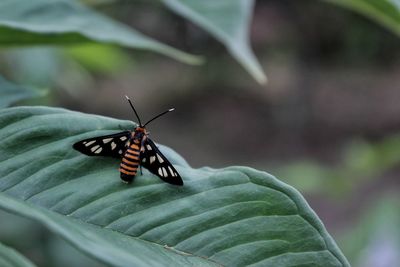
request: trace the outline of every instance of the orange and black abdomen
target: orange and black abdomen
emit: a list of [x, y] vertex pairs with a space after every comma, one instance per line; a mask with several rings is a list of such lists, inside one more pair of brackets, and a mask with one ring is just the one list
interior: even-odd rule
[[137, 172], [140, 162], [140, 147], [136, 144], [133, 142], [128, 148], [123, 156], [120, 166], [120, 176], [123, 181], [128, 182], [132, 182], [133, 179]]

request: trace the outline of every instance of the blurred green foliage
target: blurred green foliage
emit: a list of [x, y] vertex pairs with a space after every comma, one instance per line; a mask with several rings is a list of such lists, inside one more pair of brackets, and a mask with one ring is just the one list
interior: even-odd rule
[[324, 0], [351, 9], [364, 15], [376, 21], [386, 27], [393, 32], [398, 35], [400, 34], [400, 2], [397, 0], [382, 0], [378, 1], [374, 0]]
[[322, 163], [311, 160], [296, 161], [292, 163], [288, 162], [281, 166], [272, 167], [277, 175], [284, 178], [285, 181], [294, 186], [304, 193], [320, 194], [333, 197], [342, 197], [351, 193], [362, 184], [381, 176], [388, 170], [395, 168], [400, 163], [400, 136], [397, 134], [385, 138], [380, 142], [371, 143], [364, 140], [354, 140], [345, 146], [341, 160], [336, 166], [326, 166]]
[[37, 97], [44, 96], [47, 92], [46, 90], [42, 90], [26, 87], [20, 86], [9, 82], [2, 77], [0, 75], [0, 87], [1, 89], [0, 108], [4, 108], [9, 106], [14, 103], [25, 99], [29, 99]]
[[365, 210], [360, 218], [353, 222], [354, 227], [350, 230], [344, 231], [340, 240], [341, 247], [345, 250], [354, 267], [377, 266], [396, 266], [400, 261], [400, 234], [399, 230], [400, 218], [400, 204], [398, 192], [393, 192], [382, 195], [377, 199], [372, 199], [369, 204], [369, 208]]
[[90, 45], [85, 45], [72, 47], [65, 50], [65, 53], [85, 68], [93, 72], [100, 74], [112, 75], [120, 72], [124, 69], [132, 67], [134, 68], [134, 60], [129, 58], [127, 54], [123, 51], [114, 46], [109, 46], [97, 44]]
[[[66, 45], [71, 44], [94, 42], [119, 45], [123, 47], [133, 48], [158, 52], [189, 64], [201, 64], [201, 58], [185, 53], [144, 35], [81, 4], [77, 1], [63, 0], [38, 0], [27, 3], [22, 0], [5, 0], [0, 3], [0, 37], [0, 44], [17, 46], [39, 44], [45, 45], [52, 44]], [[265, 83], [266, 79], [259, 63], [250, 48], [248, 28], [251, 20], [254, 0], [222, 0], [217, 3], [211, 0], [197, 1], [164, 0], [165, 5], [174, 11], [203, 28], [227, 46], [228, 50], [249, 72], [259, 83]]]
[[55, 44], [63, 45], [93, 42], [115, 44], [126, 47], [147, 50], [161, 53], [190, 64], [198, 64], [200, 59], [188, 54], [156, 41], [146, 36], [83, 5], [79, 1], [61, 0], [39, 0], [27, 2], [23, 0], [5, 0], [0, 3], [0, 44], [10, 46], [35, 45], [40, 44], [44, 45]]

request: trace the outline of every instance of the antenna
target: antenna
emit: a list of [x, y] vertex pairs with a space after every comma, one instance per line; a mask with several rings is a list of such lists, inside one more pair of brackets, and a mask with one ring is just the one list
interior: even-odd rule
[[139, 116], [138, 115], [138, 114], [135, 109], [129, 97], [125, 95], [125, 96], [134, 112], [139, 122], [140, 127], [142, 127], [142, 124]]
[[167, 113], [175, 110], [175, 108], [172, 108], [168, 110], [163, 112], [149, 120], [149, 121], [145, 123], [143, 127], [144, 127], [152, 121], [160, 117], [161, 116], [162, 116]]

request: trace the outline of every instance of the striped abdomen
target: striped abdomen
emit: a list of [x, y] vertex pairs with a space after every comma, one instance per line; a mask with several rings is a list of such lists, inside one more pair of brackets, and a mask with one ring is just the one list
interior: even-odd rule
[[131, 182], [136, 174], [140, 163], [140, 149], [138, 145], [134, 143], [132, 143], [128, 148], [125, 153], [122, 159], [119, 170], [121, 179], [126, 182]]

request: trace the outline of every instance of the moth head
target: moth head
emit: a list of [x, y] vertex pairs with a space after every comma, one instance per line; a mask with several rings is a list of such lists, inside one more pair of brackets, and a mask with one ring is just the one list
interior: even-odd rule
[[148, 133], [145, 127], [141, 126], [137, 126], [139, 127], [136, 127], [134, 131], [135, 133], [135, 135], [144, 135]]

